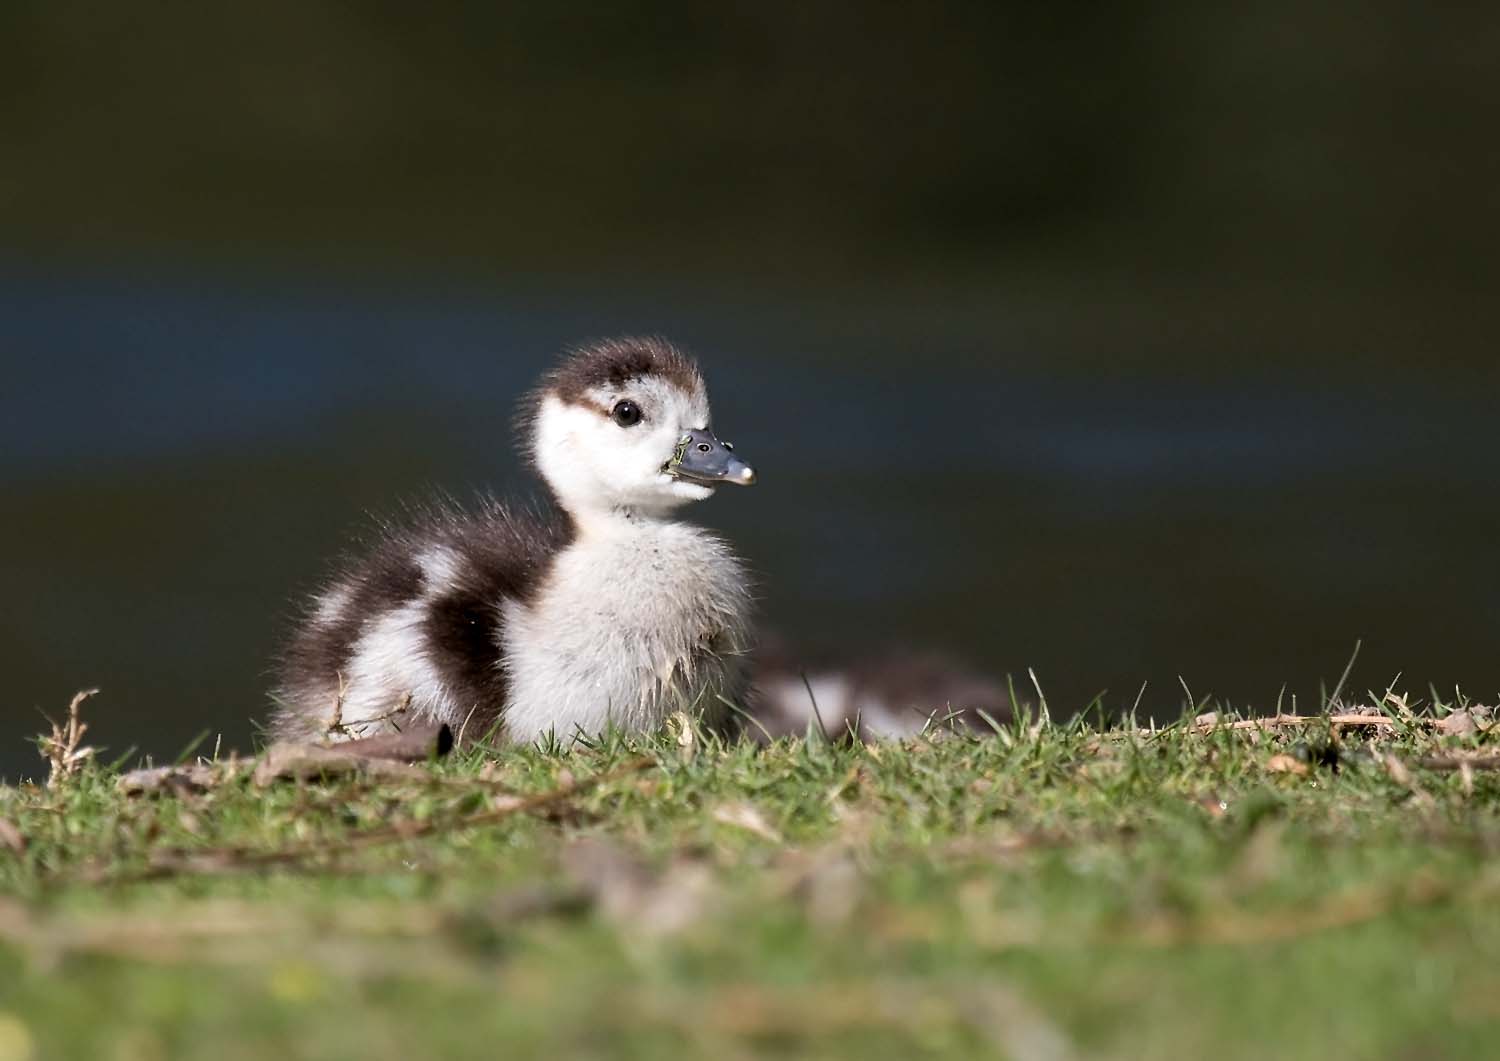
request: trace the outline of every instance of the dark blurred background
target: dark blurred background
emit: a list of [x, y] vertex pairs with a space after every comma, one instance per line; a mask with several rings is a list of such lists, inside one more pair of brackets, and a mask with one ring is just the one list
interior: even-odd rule
[[514, 398], [565, 343], [617, 332], [662, 332], [702, 354], [720, 426], [760, 468], [763, 484], [695, 510], [732, 536], [760, 573], [766, 620], [812, 651], [939, 644], [997, 673], [1036, 670], [1057, 712], [1106, 701], [1174, 717], [1183, 692], [1271, 709], [1283, 685], [1306, 706], [1364, 638], [1354, 685], [1500, 691], [1500, 454], [1495, 430], [1500, 216], [1500, 19], [1492, 4], [1440, 9], [1402, 3], [1207, 5], [834, 5], [273, 3], [136, 5], [14, 0], [0, 7], [0, 674], [0, 771], [13, 778], [40, 765], [24, 741], [81, 686], [104, 686], [90, 713], [100, 743], [171, 756], [203, 729], [244, 747], [265, 707], [266, 670], [291, 605], [364, 516], [435, 488], [527, 490], [511, 451]]

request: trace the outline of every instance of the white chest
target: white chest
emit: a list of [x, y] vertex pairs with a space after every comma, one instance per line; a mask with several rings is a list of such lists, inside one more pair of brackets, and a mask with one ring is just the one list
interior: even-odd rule
[[504, 728], [512, 741], [536, 740], [550, 732], [562, 740], [614, 726], [632, 732], [655, 730], [676, 710], [714, 719], [726, 711], [720, 697], [737, 703], [742, 694], [749, 641], [750, 602], [743, 567], [722, 542], [694, 526], [650, 521], [586, 534], [559, 555], [544, 587], [530, 604], [511, 603], [506, 610], [506, 664], [510, 678]]

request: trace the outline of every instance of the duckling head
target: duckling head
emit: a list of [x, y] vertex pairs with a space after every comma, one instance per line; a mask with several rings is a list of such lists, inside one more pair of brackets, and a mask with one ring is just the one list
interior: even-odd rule
[[707, 499], [720, 484], [752, 485], [756, 478], [754, 470], [712, 432], [707, 390], [695, 361], [664, 340], [627, 338], [599, 342], [575, 350], [545, 378], [535, 395], [529, 421], [531, 454], [536, 467], [566, 509], [576, 514], [616, 510], [663, 513], [688, 502]]

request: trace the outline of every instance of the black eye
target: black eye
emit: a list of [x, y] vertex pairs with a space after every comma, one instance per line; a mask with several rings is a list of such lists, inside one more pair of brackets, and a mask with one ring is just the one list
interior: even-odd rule
[[635, 402], [628, 400], [620, 400], [612, 409], [611, 416], [615, 423], [623, 427], [633, 426], [640, 422], [643, 414], [640, 408]]

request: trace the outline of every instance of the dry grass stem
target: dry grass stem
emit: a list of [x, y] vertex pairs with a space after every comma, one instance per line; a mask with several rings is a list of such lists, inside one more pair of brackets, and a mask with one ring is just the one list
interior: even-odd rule
[[1414, 760], [1423, 769], [1441, 771], [1489, 771], [1500, 770], [1500, 754], [1488, 753], [1489, 754], [1475, 753], [1437, 756], [1425, 756]]
[[749, 832], [770, 843], [779, 845], [784, 842], [779, 832], [767, 822], [763, 814], [754, 805], [744, 802], [737, 802], [719, 806], [712, 813], [713, 821]]
[[81, 721], [80, 708], [84, 701], [98, 694], [100, 690], [96, 688], [77, 692], [69, 704], [66, 724], [61, 726], [50, 719], [51, 734], [40, 737], [41, 750], [49, 765], [48, 786], [53, 787], [73, 776], [93, 757], [95, 749], [81, 744], [89, 725]]

